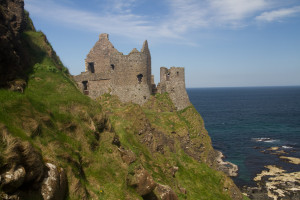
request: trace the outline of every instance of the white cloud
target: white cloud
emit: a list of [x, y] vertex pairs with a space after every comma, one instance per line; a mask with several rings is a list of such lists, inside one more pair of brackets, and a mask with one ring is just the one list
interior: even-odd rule
[[284, 18], [293, 16], [299, 13], [300, 13], [300, 6], [294, 6], [296, 7], [289, 8], [285, 8], [271, 11], [267, 12], [264, 12], [260, 15], [256, 17], [256, 20], [261, 21], [265, 21], [270, 22], [280, 20]]
[[215, 14], [218, 19], [215, 20], [218, 21], [225, 21], [229, 22], [238, 20], [242, 20], [254, 13], [262, 10], [268, 6], [269, 5], [266, 0], [210, 0], [210, 5]]
[[109, 5], [110, 5], [109, 7], [113, 10], [120, 13], [129, 13], [131, 12], [131, 8], [133, 7], [135, 2], [137, 1], [135, 0], [109, 0]]
[[[190, 31], [202, 28], [213, 28], [217, 26], [221, 26], [226, 28], [239, 27], [245, 26], [254, 19], [268, 21], [272, 21], [284, 17], [291, 16], [296, 13], [300, 12], [300, 5], [289, 9], [280, 9], [276, 11], [263, 12], [267, 10], [274, 9], [274, 3], [278, 0], [201, 0], [164, 0], [168, 8], [168, 12], [162, 14], [158, 16], [146, 16], [135, 13], [133, 9], [135, 6], [142, 5], [143, 1], [131, 0], [107, 0], [99, 2], [101, 6], [98, 12], [86, 11], [69, 5], [64, 7], [61, 1], [49, 0], [27, 0], [25, 6], [33, 14], [41, 18], [54, 21], [59, 24], [64, 26], [68, 25], [74, 27], [98, 33], [105, 32], [109, 33], [137, 39], [148, 38], [178, 39], [185, 40], [183, 36]], [[161, 19], [153, 22], [153, 17]]]

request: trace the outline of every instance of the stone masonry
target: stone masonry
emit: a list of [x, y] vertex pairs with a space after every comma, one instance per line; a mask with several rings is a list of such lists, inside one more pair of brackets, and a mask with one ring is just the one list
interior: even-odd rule
[[160, 93], [165, 93], [165, 92], [169, 93], [169, 95], [175, 106], [179, 110], [181, 110], [190, 105], [190, 103], [187, 92], [186, 93], [185, 83], [185, 79], [184, 68], [182, 67], [170, 67], [172, 68], [168, 69], [165, 67], [161, 67], [160, 70], [160, 82], [157, 87], [157, 92]]
[[141, 50], [141, 52], [134, 48], [128, 55], [124, 55], [115, 48], [109, 40], [109, 34], [100, 34], [99, 39], [90, 51], [85, 60], [85, 72], [82, 72], [80, 75], [74, 76], [74, 78], [82, 92], [92, 98], [96, 98], [105, 93], [109, 93], [118, 96], [122, 102], [132, 102], [142, 105], [148, 100], [151, 94], [168, 92], [176, 107], [180, 110], [188, 106], [189, 104], [189, 99], [185, 89], [184, 68], [178, 67], [172, 67], [168, 70], [165, 66], [161, 68], [161, 82], [157, 88], [154, 82], [154, 77], [151, 73], [151, 57], [147, 41], [145, 41]]

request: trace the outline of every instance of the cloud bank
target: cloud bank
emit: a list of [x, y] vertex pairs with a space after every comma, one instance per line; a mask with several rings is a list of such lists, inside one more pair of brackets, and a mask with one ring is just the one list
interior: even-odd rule
[[98, 4], [103, 5], [98, 12], [89, 11], [73, 7], [68, 4], [68, 6], [61, 1], [57, 0], [27, 0], [25, 5], [27, 10], [33, 15], [45, 18], [59, 24], [69, 26], [76, 27], [99, 33], [102, 32], [107, 32], [128, 37], [138, 38], [153, 37], [173, 39], [183, 38], [184, 34], [192, 30], [221, 28], [229, 29], [240, 28], [251, 25], [256, 22], [272, 22], [281, 20], [287, 17], [300, 16], [300, 4], [295, 0], [288, 1], [290, 6], [292, 1], [293, 6], [288, 8], [279, 0], [206, 0], [163, 0], [167, 12], [163, 12], [159, 15], [155, 16], [145, 15], [135, 12], [133, 8], [137, 6], [143, 7], [143, 1], [131, 0], [98, 0]]

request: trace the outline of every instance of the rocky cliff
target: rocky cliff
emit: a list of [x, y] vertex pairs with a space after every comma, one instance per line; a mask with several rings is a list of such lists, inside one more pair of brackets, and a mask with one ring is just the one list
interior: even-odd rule
[[0, 0], [0, 34], [1, 32], [0, 41], [0, 52], [1, 56], [0, 61], [0, 86], [6, 86], [10, 80], [11, 81], [17, 77], [23, 77], [26, 66], [28, 62], [25, 57], [25, 53], [22, 47], [21, 36], [25, 28], [27, 23], [25, 19], [24, 6], [24, 2], [21, 0], [12, 1], [6, 0]]
[[[215, 153], [201, 117], [194, 108], [190, 106], [180, 111], [176, 111], [175, 107], [167, 93], [152, 96], [143, 106], [131, 103], [121, 103], [117, 97], [106, 94], [96, 100], [92, 100], [81, 93], [59, 60], [45, 36], [42, 32], [37, 32], [32, 28], [24, 29], [22, 24], [31, 21], [24, 14], [23, 1], [1, 0], [1, 44], [6, 44], [7, 52], [1, 50], [1, 69], [5, 73], [3, 85], [12, 80], [18, 79], [18, 73], [12, 69], [26, 69], [16, 63], [27, 63], [29, 71], [25, 73], [25, 80], [26, 86], [22, 90], [12, 91], [4, 88], [0, 89], [0, 199], [126, 199], [242, 199], [242, 195], [230, 178], [222, 172], [215, 170], [219, 168]], [[13, 37], [21, 38], [22, 50], [27, 59], [23, 60], [22, 53], [11, 54], [10, 60], [4, 59], [6, 54], [14, 46]], [[21, 5], [18, 14], [12, 14], [8, 7], [14, 5]], [[8, 20], [10, 15], [16, 15], [15, 24]], [[7, 64], [14, 63], [12, 68], [3, 68], [2, 62]], [[25, 16], [23, 20], [17, 22], [18, 16]], [[11, 35], [14, 31], [14, 24], [19, 27], [15, 33]]]

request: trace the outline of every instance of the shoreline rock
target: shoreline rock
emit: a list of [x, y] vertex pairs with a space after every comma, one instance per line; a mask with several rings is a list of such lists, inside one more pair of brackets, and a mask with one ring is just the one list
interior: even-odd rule
[[[287, 200], [296, 200], [300, 199], [300, 171], [296, 171], [289, 172], [281, 167], [273, 165], [268, 165], [263, 167], [267, 168], [266, 169], [257, 174], [253, 180], [257, 183], [257, 187], [249, 187], [245, 186], [242, 190], [246, 193], [250, 199], [259, 200], [264, 200], [271, 199], [278, 200], [282, 199]], [[272, 147], [266, 150], [271, 154], [276, 155], [283, 160], [287, 160], [286, 162], [293, 164], [298, 165], [300, 164], [300, 159], [295, 157], [282, 156], [282, 154], [288, 154], [285, 152], [283, 153], [279, 151], [281, 147]]]
[[224, 172], [227, 175], [231, 177], [236, 177], [238, 174], [238, 166], [230, 162], [222, 160], [225, 158], [225, 157], [222, 152], [215, 150], [216, 156], [217, 170]]

